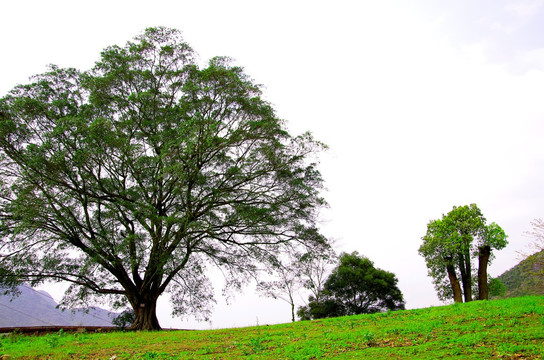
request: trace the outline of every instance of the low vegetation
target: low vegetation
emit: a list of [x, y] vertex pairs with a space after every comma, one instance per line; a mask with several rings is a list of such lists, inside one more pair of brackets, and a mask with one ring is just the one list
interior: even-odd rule
[[251, 359], [428, 359], [540, 359], [544, 353], [544, 296], [533, 296], [500, 300], [463, 303], [439, 307], [343, 317], [268, 326], [202, 331], [125, 332], [97, 334], [70, 334], [63, 332], [42, 336], [24, 336], [16, 333], [3, 336], [0, 341], [0, 355], [7, 355], [9, 359], [234, 359], [242, 358]]

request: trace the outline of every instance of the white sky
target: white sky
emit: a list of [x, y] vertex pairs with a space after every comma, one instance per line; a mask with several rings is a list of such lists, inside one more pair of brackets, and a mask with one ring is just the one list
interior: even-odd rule
[[[524, 235], [533, 219], [544, 217], [544, 148], [541, 144], [544, 127], [544, 0], [501, 0], [441, 2], [429, 0], [403, 1], [165, 1], [18, 1], [0, 2], [0, 26], [2, 53], [0, 60], [0, 95], [45, 69], [48, 63], [88, 70], [98, 58], [101, 50], [112, 44], [122, 45], [150, 26], [169, 26], [179, 29], [204, 62], [216, 55], [232, 56], [259, 83], [265, 85], [265, 95], [294, 134], [308, 130], [331, 148], [321, 159], [330, 208], [323, 212], [322, 232], [338, 241], [338, 251], [357, 251], [373, 260], [376, 266], [395, 273], [409, 309], [439, 304], [422, 258], [417, 253], [428, 222], [445, 214], [455, 205], [477, 204], [489, 221], [497, 222], [509, 234], [509, 248], [499, 252], [489, 272], [495, 277], [516, 264], [529, 241]], [[209, 328], [288, 322], [290, 317], [288, 304], [254, 296], [250, 287], [229, 306], [219, 299], [211, 324], [170, 319], [165, 300], [159, 319], [163, 327]], [[55, 287], [44, 287], [55, 295]]]

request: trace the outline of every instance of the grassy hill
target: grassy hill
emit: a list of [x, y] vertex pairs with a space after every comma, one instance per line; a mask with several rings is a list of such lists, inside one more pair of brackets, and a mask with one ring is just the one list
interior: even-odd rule
[[544, 279], [543, 277], [544, 251], [542, 251], [532, 255], [498, 277], [498, 278], [504, 285], [506, 289], [505, 297], [513, 297], [531, 295], [544, 295]]
[[35, 337], [10, 334], [0, 338], [0, 354], [10, 355], [10, 359], [222, 359], [451, 359], [541, 359], [544, 354], [544, 296], [534, 296], [500, 300], [475, 302], [431, 308], [299, 322], [279, 325], [203, 331], [124, 332], [97, 334], [71, 334], [61, 333]]

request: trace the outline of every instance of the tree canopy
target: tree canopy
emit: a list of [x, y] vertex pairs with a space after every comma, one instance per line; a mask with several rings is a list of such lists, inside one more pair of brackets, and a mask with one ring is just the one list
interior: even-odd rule
[[213, 58], [203, 69], [196, 63], [193, 49], [182, 40], [179, 31], [162, 27], [148, 29], [123, 47], [111, 46], [105, 49], [93, 68], [88, 71], [51, 66], [46, 73], [34, 76], [30, 84], [17, 86], [0, 101], [0, 283], [9, 284], [25, 281], [35, 284], [45, 281], [67, 281], [72, 284], [65, 295], [63, 304], [76, 304], [97, 295], [104, 295], [116, 306], [130, 305], [136, 315], [133, 329], [160, 329], [156, 314], [156, 300], [162, 293], [170, 292], [175, 314], [207, 317], [214, 298], [206, 267], [218, 265], [226, 276], [229, 288], [237, 289], [260, 268], [270, 266], [277, 254], [297, 248], [305, 252], [320, 252], [329, 245], [316, 228], [318, 209], [326, 204], [321, 194], [323, 180], [316, 166], [316, 155], [325, 147], [308, 133], [298, 136], [290, 135], [270, 104], [261, 99], [261, 88], [227, 58]]
[[303, 319], [311, 319], [387, 311], [404, 309], [404, 299], [401, 291], [397, 286], [398, 280], [394, 274], [374, 267], [374, 263], [364, 256], [360, 256], [356, 251], [350, 254], [345, 253], [340, 256], [339, 264], [332, 272], [326, 281], [320, 299], [310, 296], [308, 305], [300, 308], [297, 314]]
[[492, 258], [492, 249], [500, 250], [507, 245], [507, 237], [503, 230], [496, 223], [486, 224], [486, 220], [481, 211], [475, 203], [467, 206], [456, 207], [441, 219], [433, 220], [428, 223], [426, 235], [422, 238], [423, 242], [419, 249], [419, 253], [425, 258], [429, 274], [433, 279], [439, 298], [445, 300], [453, 298], [454, 302], [471, 301], [473, 297], [472, 292], [474, 272], [473, 271], [475, 259], [478, 259], [478, 271], [476, 275], [478, 280], [478, 299], [488, 299], [488, 281], [487, 268]]

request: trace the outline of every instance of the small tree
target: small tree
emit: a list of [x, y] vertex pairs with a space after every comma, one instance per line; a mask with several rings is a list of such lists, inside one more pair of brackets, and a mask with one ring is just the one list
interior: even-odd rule
[[478, 300], [486, 300], [489, 298], [488, 281], [489, 281], [487, 271], [488, 265], [492, 256], [491, 249], [501, 249], [505, 247], [507, 243], [507, 237], [503, 229], [499, 227], [496, 223], [492, 223], [484, 228], [475, 245], [477, 250], [478, 262]]
[[506, 288], [504, 284], [497, 278], [491, 278], [488, 283], [489, 295], [493, 297], [503, 297], [506, 293]]
[[303, 284], [304, 288], [308, 290], [315, 301], [319, 303], [322, 299], [324, 286], [328, 277], [334, 266], [338, 261], [338, 257], [332, 248], [331, 248], [320, 253], [308, 252], [300, 258], [300, 273], [304, 282]]
[[455, 302], [462, 302], [462, 292], [458, 274], [456, 270], [456, 261], [458, 254], [457, 245], [452, 234], [453, 230], [447, 223], [441, 220], [434, 220], [429, 223], [427, 227], [427, 232], [422, 241], [424, 241], [419, 250], [420, 254], [425, 257], [429, 274], [433, 279], [439, 298], [443, 300], [453, 297]]
[[534, 228], [530, 231], [526, 232], [526, 235], [532, 239], [530, 244], [531, 250], [531, 254], [537, 252], [544, 251], [544, 219], [536, 219], [531, 222], [532, 227]]
[[536, 219], [531, 222], [533, 229], [530, 231], [526, 232], [526, 235], [532, 239], [529, 245], [530, 250], [529, 253], [523, 254], [523, 258], [527, 261], [529, 261], [532, 269], [532, 273], [535, 277], [536, 284], [535, 285], [537, 288], [544, 289], [544, 219]]
[[301, 293], [304, 289], [309, 290], [319, 300], [325, 274], [334, 257], [332, 249], [319, 254], [311, 252], [305, 253], [304, 255], [296, 254], [292, 254], [284, 257], [283, 263], [278, 260], [273, 269], [274, 280], [262, 281], [257, 284], [257, 291], [266, 296], [285, 301], [290, 305], [292, 322], [295, 322], [295, 317], [296, 295]]
[[263, 295], [269, 297], [276, 299], [280, 299], [286, 302], [290, 305], [292, 322], [295, 322], [295, 296], [302, 287], [303, 285], [300, 280], [299, 263], [292, 261], [286, 264], [277, 263], [274, 267], [275, 279], [271, 280], [258, 282], [257, 287], [257, 291]]
[[404, 309], [404, 300], [401, 292], [397, 285], [398, 280], [394, 274], [374, 267], [373, 263], [367, 257], [361, 256], [356, 252], [349, 254], [342, 254], [338, 265], [333, 271], [325, 283], [321, 301], [317, 302], [314, 297], [310, 297], [309, 305], [299, 308], [299, 315], [304, 319], [310, 319], [367, 313], [372, 313], [389, 310], [397, 310]]
[[118, 327], [119, 329], [124, 330], [129, 327], [133, 324], [136, 318], [135, 314], [133, 310], [125, 310], [122, 312], [112, 320], [112, 324]]
[[433, 279], [439, 298], [445, 300], [452, 297], [455, 302], [467, 302], [472, 300], [473, 274], [473, 259], [478, 258], [478, 299], [488, 299], [488, 281], [487, 268], [492, 258], [492, 249], [500, 250], [507, 245], [507, 237], [503, 230], [495, 223], [488, 225], [481, 211], [474, 203], [469, 206], [456, 207], [441, 219], [429, 222], [426, 235], [422, 238], [423, 242], [419, 249], [419, 253], [425, 258], [429, 274]]

